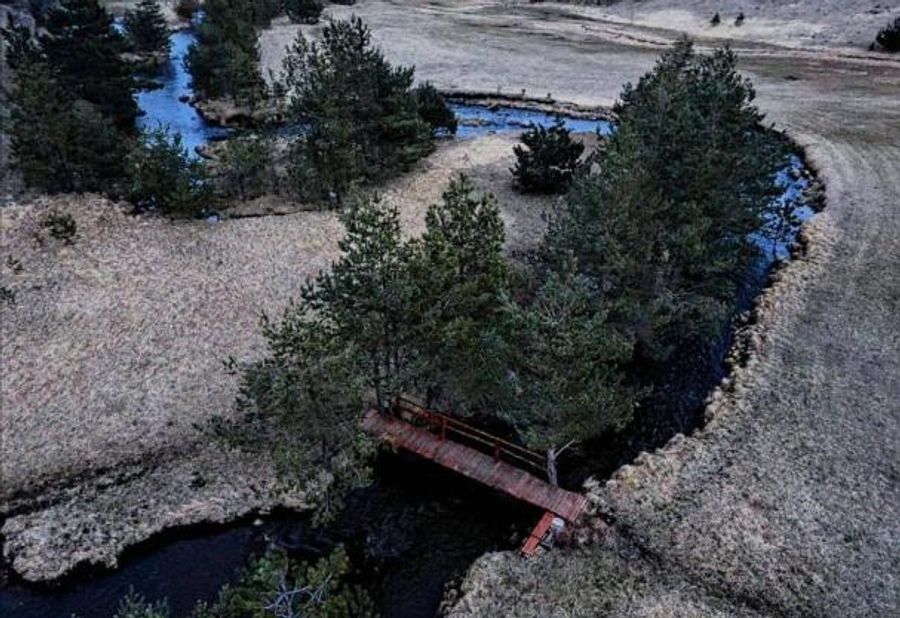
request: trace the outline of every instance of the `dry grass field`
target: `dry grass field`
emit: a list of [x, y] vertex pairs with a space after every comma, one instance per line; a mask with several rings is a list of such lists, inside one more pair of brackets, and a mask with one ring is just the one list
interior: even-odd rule
[[[750, 358], [711, 399], [706, 428], [624, 468], [609, 482], [591, 487], [592, 514], [578, 535], [593, 542], [525, 562], [516, 554], [492, 554], [476, 563], [447, 609], [452, 616], [890, 616], [900, 608], [900, 121], [900, 60], [863, 50], [887, 13], [868, 14], [875, 2], [746, 3], [747, 28], [732, 34], [744, 71], [755, 82], [767, 118], [796, 138], [827, 185], [827, 208], [806, 227], [804, 253], [779, 273], [742, 338]], [[219, 518], [303, 496], [278, 496], [265, 462], [245, 462], [206, 443], [193, 423], [230, 410], [234, 385], [220, 368], [223, 357], [259, 354], [256, 315], [279, 309], [305, 278], [330, 262], [340, 228], [333, 214], [311, 213], [208, 224], [133, 218], [99, 199], [58, 198], [2, 211], [3, 282], [19, 291], [16, 305], [2, 313], [2, 493], [5, 551], [22, 574], [37, 579], [55, 576], [82, 560], [114, 561], [118, 550], [167, 526]], [[639, 77], [680, 30], [701, 30], [712, 6], [736, 7], [736, 2], [624, 2], [612, 8], [489, 2], [398, 2], [365, 0], [353, 7], [330, 7], [332, 15], [360, 14], [391, 60], [417, 65], [417, 74], [442, 88], [531, 93], [589, 105], [609, 105], [625, 82]], [[523, 201], [508, 190], [509, 141], [504, 137], [444, 146], [418, 170], [382, 191], [401, 205], [405, 224], [414, 234], [425, 206], [452, 172], [465, 169], [499, 194], [513, 247], [538, 237], [545, 203]], [[72, 247], [35, 243], [32, 233], [38, 212], [55, 205], [74, 209], [82, 235]], [[274, 67], [296, 27], [280, 23], [261, 37], [265, 61]], [[22, 262], [22, 272], [11, 273], [8, 254]], [[703, 47], [715, 42], [714, 35], [697, 32]]]

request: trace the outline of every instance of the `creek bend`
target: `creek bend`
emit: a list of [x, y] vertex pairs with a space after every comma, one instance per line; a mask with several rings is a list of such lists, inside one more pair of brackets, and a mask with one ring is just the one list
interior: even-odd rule
[[[174, 618], [188, 615], [199, 600], [213, 601], [221, 585], [235, 581], [250, 558], [277, 547], [302, 560], [320, 557], [341, 542], [346, 545], [356, 568], [354, 577], [371, 591], [385, 616], [412, 617], [435, 615], [447, 586], [463, 574], [472, 561], [487, 551], [516, 549], [541, 513], [410, 455], [381, 455], [376, 462], [374, 484], [349, 494], [347, 507], [337, 521], [317, 530], [307, 515], [287, 512], [250, 516], [227, 526], [200, 525], [163, 533], [124, 553], [116, 570], [82, 569], [56, 583], [30, 586], [8, 571], [0, 591], [0, 615], [24, 618], [113, 616], [121, 598], [131, 589], [150, 600], [167, 599]], [[572, 463], [569, 483], [577, 484], [590, 474], [603, 478], [642, 450], [656, 448], [677, 432], [690, 432], [702, 423], [702, 399], [724, 374], [723, 360], [731, 341], [726, 334], [699, 380], [684, 387], [685, 402], [674, 406], [679, 412], [660, 410], [658, 417], [628, 435], [603, 442], [603, 454]], [[170, 62], [159, 80], [160, 87], [135, 95], [143, 114], [139, 121], [142, 128], [162, 126], [180, 133], [189, 151], [210, 141], [227, 137], [229, 130], [209, 125], [188, 102], [193, 93], [183, 59], [195, 36], [191, 30], [172, 33]], [[460, 124], [458, 139], [495, 133], [521, 131], [531, 122], [550, 126], [557, 117], [554, 113], [508, 107], [453, 103]], [[760, 238], [764, 256], [746, 281], [741, 304], [746, 308], [764, 285], [774, 259], [788, 257], [790, 242], [773, 247]], [[803, 161], [796, 156], [778, 178], [785, 192], [781, 199], [796, 203], [796, 214], [803, 221], [813, 213], [800, 199], [807, 184]], [[611, 132], [612, 126], [606, 121], [562, 116], [565, 125], [574, 132]], [[674, 423], [667, 415], [679, 417]]]

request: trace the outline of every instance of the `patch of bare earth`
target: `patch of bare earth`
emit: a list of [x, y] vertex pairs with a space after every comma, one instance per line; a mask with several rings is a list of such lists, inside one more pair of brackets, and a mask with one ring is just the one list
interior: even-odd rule
[[[226, 450], [202, 429], [210, 416], [232, 414], [236, 382], [222, 367], [226, 357], [254, 358], [264, 351], [257, 322], [262, 311], [278, 314], [308, 278], [331, 265], [342, 230], [336, 212], [310, 212], [209, 223], [127, 215], [124, 206], [98, 197], [59, 196], [0, 210], [0, 282], [15, 293], [15, 302], [2, 305], [2, 383], [0, 512], [8, 516], [3, 527], [4, 553], [18, 572], [31, 580], [56, 577], [80, 562], [114, 563], [120, 550], [168, 527], [204, 521], [222, 521], [278, 504], [303, 505], [305, 492], [289, 491], [274, 481], [270, 462]], [[382, 198], [399, 206], [409, 234], [420, 232], [426, 206], [437, 199], [451, 176], [466, 170], [480, 187], [498, 193], [512, 251], [539, 238], [547, 198], [520, 199], [511, 193], [512, 137], [492, 137], [444, 144], [414, 171], [382, 188]], [[74, 215], [79, 233], [72, 245], [48, 238], [38, 220], [51, 209]]]

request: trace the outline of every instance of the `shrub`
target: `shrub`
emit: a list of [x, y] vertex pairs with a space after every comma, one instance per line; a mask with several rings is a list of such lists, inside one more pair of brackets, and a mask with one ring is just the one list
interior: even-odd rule
[[200, 7], [200, 0], [178, 0], [175, 6], [175, 13], [181, 18], [185, 20], [191, 20]]
[[570, 131], [566, 129], [561, 119], [557, 119], [556, 123], [549, 129], [535, 123], [522, 136], [523, 145], [517, 145], [514, 149], [517, 161], [512, 171], [516, 187], [523, 192], [536, 193], [559, 193], [565, 190], [578, 167], [580, 157], [584, 150], [584, 145], [572, 139]]
[[253, 136], [251, 137], [240, 137], [227, 140], [217, 165], [217, 173], [220, 179], [222, 192], [226, 195], [244, 200], [262, 195], [269, 187], [274, 176], [272, 169], [273, 162], [272, 151], [273, 145], [270, 139]]
[[892, 22], [886, 25], [878, 34], [875, 41], [885, 50], [893, 53], [900, 52], [900, 16]]
[[314, 24], [318, 22], [324, 7], [322, 3], [318, 0], [284, 0], [284, 6], [285, 12], [292, 21], [297, 23]]
[[120, 603], [117, 611], [113, 618], [170, 618], [170, 612], [165, 602], [152, 603], [148, 602], [141, 595], [130, 590]]
[[126, 12], [124, 19], [125, 30], [135, 50], [141, 53], [168, 53], [169, 47], [169, 34], [167, 25], [158, 0], [141, 0], [135, 10]]
[[447, 103], [443, 95], [430, 82], [425, 82], [414, 89], [420, 118], [429, 124], [433, 131], [442, 130], [451, 135], [456, 133], [457, 127], [457, 117]]
[[64, 242], [67, 244], [72, 244], [77, 232], [77, 225], [73, 217], [67, 213], [60, 213], [54, 210], [47, 213], [41, 218], [40, 223], [43, 228], [47, 230], [48, 234], [53, 238]]
[[155, 209], [174, 216], [192, 217], [203, 214], [211, 195], [203, 163], [190, 157], [183, 145], [180, 133], [170, 137], [164, 129], [158, 129], [144, 135], [133, 151], [129, 161], [131, 184], [129, 194], [134, 205], [141, 209]]

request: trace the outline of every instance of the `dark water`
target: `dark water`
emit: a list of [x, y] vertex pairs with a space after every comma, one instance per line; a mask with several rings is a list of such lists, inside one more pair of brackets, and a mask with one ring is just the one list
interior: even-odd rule
[[298, 559], [314, 559], [326, 554], [339, 543], [345, 543], [359, 577], [377, 600], [385, 616], [403, 618], [434, 616], [442, 599], [446, 583], [462, 575], [469, 565], [486, 551], [515, 548], [542, 514], [532, 509], [431, 464], [405, 456], [390, 456], [380, 459], [375, 484], [350, 494], [343, 516], [323, 529], [314, 529], [307, 515], [283, 512], [261, 517], [261, 525], [254, 525], [254, 516], [228, 526], [197, 526], [161, 536], [125, 553], [117, 570], [84, 571], [55, 585], [30, 586], [14, 580], [0, 590], [0, 615], [4, 618], [106, 618], [114, 615], [121, 598], [132, 589], [150, 600], [166, 599], [174, 618], [188, 617], [198, 600], [213, 600], [222, 585], [235, 581], [250, 558], [277, 546]]

